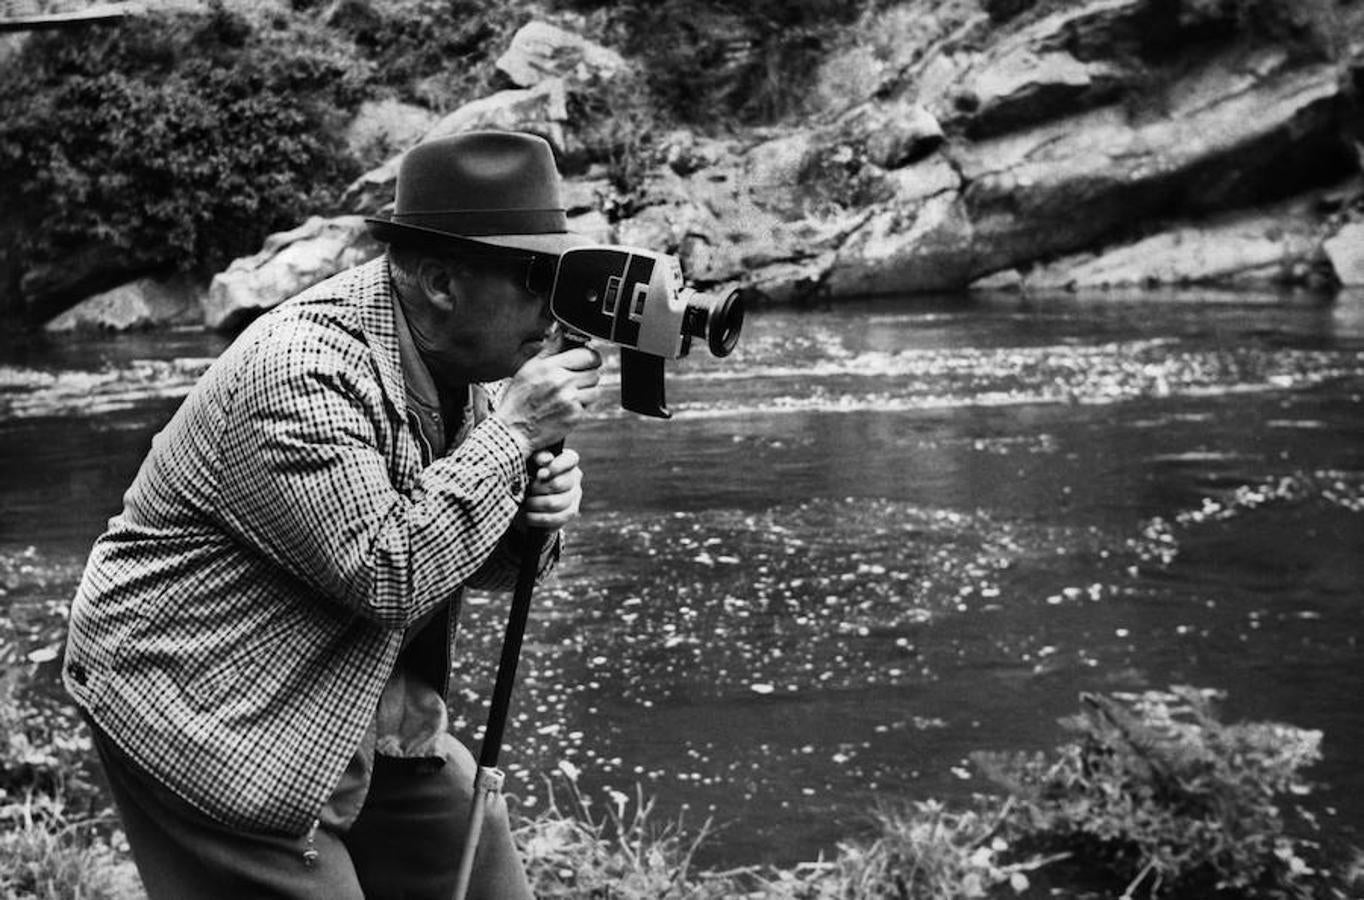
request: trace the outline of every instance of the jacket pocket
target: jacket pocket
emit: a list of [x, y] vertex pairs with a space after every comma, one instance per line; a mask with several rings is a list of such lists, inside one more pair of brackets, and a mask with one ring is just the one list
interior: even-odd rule
[[211, 663], [190, 679], [185, 686], [185, 691], [192, 703], [202, 711], [219, 707], [237, 686], [244, 684], [255, 694], [262, 689], [264, 680], [277, 681], [278, 679], [260, 679], [268, 660], [273, 665], [287, 667], [296, 664], [296, 654], [280, 652], [277, 639], [296, 624], [289, 621], [276, 623], [251, 639], [216, 663]]

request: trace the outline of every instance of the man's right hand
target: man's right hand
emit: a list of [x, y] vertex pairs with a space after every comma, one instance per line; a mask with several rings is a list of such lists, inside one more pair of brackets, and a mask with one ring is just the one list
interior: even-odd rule
[[528, 458], [534, 451], [548, 447], [564, 439], [568, 432], [584, 418], [586, 409], [597, 399], [601, 356], [590, 347], [579, 346], [560, 352], [540, 354], [527, 361], [512, 377], [493, 414], [509, 427], [521, 442], [524, 455]]

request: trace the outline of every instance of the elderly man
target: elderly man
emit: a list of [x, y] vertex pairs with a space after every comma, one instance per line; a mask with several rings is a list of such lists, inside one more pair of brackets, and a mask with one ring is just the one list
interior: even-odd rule
[[[142, 878], [152, 898], [449, 898], [471, 797], [472, 757], [447, 731], [445, 698], [461, 590], [512, 587], [527, 527], [557, 531], [578, 515], [582, 483], [576, 452], [551, 453], [596, 397], [600, 357], [590, 348], [557, 346], [546, 299], [556, 255], [589, 241], [567, 232], [557, 173], [548, 143], [529, 135], [486, 132], [426, 142], [404, 157], [392, 218], [369, 220], [388, 253], [312, 288], [255, 321], [215, 363], [153, 443], [124, 504], [94, 547], [73, 606], [63, 680], [88, 718]], [[531, 895], [502, 810], [494, 804], [484, 827], [469, 896], [516, 898]], [[558, 541], [550, 540], [540, 562], [542, 574], [558, 557]]]

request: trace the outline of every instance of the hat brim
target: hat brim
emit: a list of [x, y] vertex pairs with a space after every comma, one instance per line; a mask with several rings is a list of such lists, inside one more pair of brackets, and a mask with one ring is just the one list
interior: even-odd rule
[[434, 238], [450, 243], [453, 248], [471, 243], [502, 249], [523, 251], [554, 256], [558, 256], [570, 249], [597, 245], [597, 241], [582, 235], [571, 232], [558, 232], [527, 234], [460, 235], [434, 229], [394, 222], [388, 219], [369, 217], [365, 219], [372, 235], [378, 240], [385, 243], [400, 242], [404, 237], [429, 239]]

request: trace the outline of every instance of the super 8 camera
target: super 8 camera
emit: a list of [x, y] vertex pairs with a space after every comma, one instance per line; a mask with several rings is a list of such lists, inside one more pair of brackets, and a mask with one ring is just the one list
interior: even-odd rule
[[744, 317], [742, 294], [736, 289], [720, 300], [685, 287], [679, 259], [661, 253], [625, 246], [592, 246], [567, 250], [559, 259], [550, 298], [551, 313], [568, 328], [621, 346], [621, 403], [626, 410], [661, 418], [671, 417], [665, 401], [665, 361], [688, 355], [693, 338], [704, 338], [711, 353], [719, 358], [728, 355], [737, 343]]

